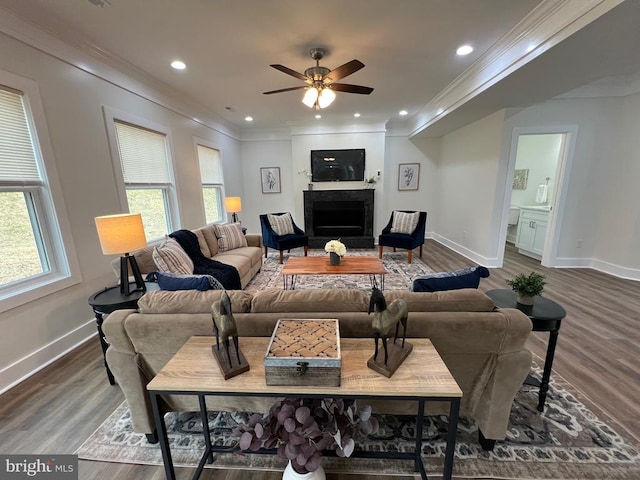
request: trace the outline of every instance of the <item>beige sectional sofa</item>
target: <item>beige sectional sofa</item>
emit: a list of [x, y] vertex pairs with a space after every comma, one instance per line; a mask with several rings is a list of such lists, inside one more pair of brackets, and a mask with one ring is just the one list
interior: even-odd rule
[[[242, 288], [246, 286], [260, 270], [262, 266], [262, 251], [263, 247], [261, 235], [246, 235], [247, 246], [223, 252], [219, 251], [218, 242], [212, 225], [208, 225], [192, 231], [196, 234], [201, 251], [205, 257], [210, 258], [235, 267], [238, 271]], [[154, 245], [149, 245], [143, 249], [133, 252], [143, 277], [147, 274], [158, 270], [152, 257]], [[120, 274], [120, 259], [112, 261], [112, 266], [118, 278]]]
[[[531, 353], [524, 347], [531, 328], [531, 321], [517, 309], [496, 309], [488, 297], [474, 288], [434, 293], [402, 291], [385, 291], [387, 302], [401, 297], [408, 302], [409, 314], [407, 337], [429, 337], [463, 390], [461, 414], [473, 417], [491, 448], [491, 440], [503, 439], [506, 433], [512, 402], [531, 366]], [[221, 291], [152, 291], [141, 297], [138, 310], [123, 310], [112, 313], [102, 325], [110, 346], [107, 352], [107, 361], [129, 404], [135, 431], [151, 435], [155, 430], [146, 385], [187, 340], [192, 335], [214, 335], [210, 311], [212, 303], [220, 298]], [[270, 336], [277, 320], [281, 318], [339, 318], [341, 337], [369, 337], [371, 333], [371, 317], [368, 313], [369, 293], [358, 290], [298, 290], [288, 291], [270, 289], [252, 293], [237, 290], [229, 292], [240, 336]], [[255, 400], [251, 398], [211, 397], [207, 399], [208, 409], [266, 411], [274, 399]], [[198, 411], [197, 397], [166, 397], [167, 409], [177, 411]], [[415, 413], [415, 404], [404, 405], [406, 411], [397, 410], [402, 401], [373, 406], [379, 413]], [[447, 413], [443, 405], [428, 403], [427, 414]]]

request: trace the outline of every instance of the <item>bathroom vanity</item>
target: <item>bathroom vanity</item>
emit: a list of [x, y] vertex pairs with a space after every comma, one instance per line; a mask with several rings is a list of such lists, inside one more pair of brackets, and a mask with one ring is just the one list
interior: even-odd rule
[[549, 218], [550, 206], [521, 206], [520, 211], [516, 241], [516, 246], [519, 250], [519, 253], [538, 259], [542, 258]]

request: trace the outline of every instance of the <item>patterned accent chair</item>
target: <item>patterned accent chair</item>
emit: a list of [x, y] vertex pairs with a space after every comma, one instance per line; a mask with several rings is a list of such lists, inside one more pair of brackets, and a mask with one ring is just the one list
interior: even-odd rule
[[[283, 235], [279, 235], [275, 232], [270, 223], [268, 217], [269, 214], [263, 214], [259, 215], [262, 233], [262, 237], [265, 253], [265, 258], [267, 257], [268, 247], [279, 251], [279, 262], [283, 264], [283, 251], [287, 250], [289, 253], [291, 248], [304, 247], [304, 256], [308, 255], [308, 236], [291, 220], [291, 224], [294, 232]], [[269, 215], [284, 215], [288, 212], [282, 212], [280, 213], [274, 213]]]
[[393, 247], [393, 251], [399, 248], [408, 250], [408, 264], [412, 263], [412, 250], [419, 246], [419, 256], [422, 257], [423, 250], [423, 246], [425, 239], [425, 232], [427, 212], [420, 212], [399, 210], [398, 212], [408, 214], [419, 213], [417, 223], [415, 227], [412, 231], [400, 232], [392, 232], [392, 228], [394, 224], [394, 216], [395, 210], [392, 214], [388, 224], [383, 230], [378, 240], [379, 250], [379, 257], [382, 258], [383, 250], [383, 246]]

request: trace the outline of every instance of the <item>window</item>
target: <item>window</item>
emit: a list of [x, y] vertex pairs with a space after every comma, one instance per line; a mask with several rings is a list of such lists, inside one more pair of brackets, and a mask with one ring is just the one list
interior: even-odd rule
[[223, 208], [222, 204], [223, 192], [223, 182], [221, 161], [219, 150], [201, 145], [197, 143], [197, 152], [200, 168], [205, 214], [205, 220], [207, 224], [223, 221]]
[[147, 240], [159, 239], [173, 230], [172, 225], [173, 184], [170, 168], [167, 138], [166, 134], [120, 120], [115, 118], [113, 123], [117, 142], [117, 147], [126, 196], [126, 204], [130, 213], [141, 213]]
[[[0, 146], [0, 295], [4, 311], [78, 282], [71, 275], [71, 260], [75, 272], [77, 263], [72, 253], [65, 251], [57, 211], [54, 205], [52, 187], [59, 189], [57, 183], [49, 181], [43, 157], [43, 151], [51, 151], [48, 145], [39, 145], [35, 118], [44, 121], [35, 83], [0, 70]], [[66, 222], [66, 216], [60, 212], [61, 219]], [[53, 165], [51, 174], [55, 172]]]

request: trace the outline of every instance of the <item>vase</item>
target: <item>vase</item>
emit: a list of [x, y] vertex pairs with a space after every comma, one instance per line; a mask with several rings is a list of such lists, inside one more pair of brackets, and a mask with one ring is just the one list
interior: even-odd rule
[[308, 190], [311, 191], [312, 191], [314, 186], [313, 183], [308, 183]]
[[517, 295], [517, 300], [516, 300], [518, 304], [529, 306], [533, 305], [535, 296], [524, 295], [519, 293]]
[[339, 265], [341, 259], [339, 255], [338, 255], [334, 252], [330, 252], [330, 265]]
[[294, 470], [292, 466], [290, 460], [283, 473], [282, 480], [326, 480], [326, 476], [323, 467], [321, 466], [316, 470], [312, 472], [303, 473], [299, 473]]

